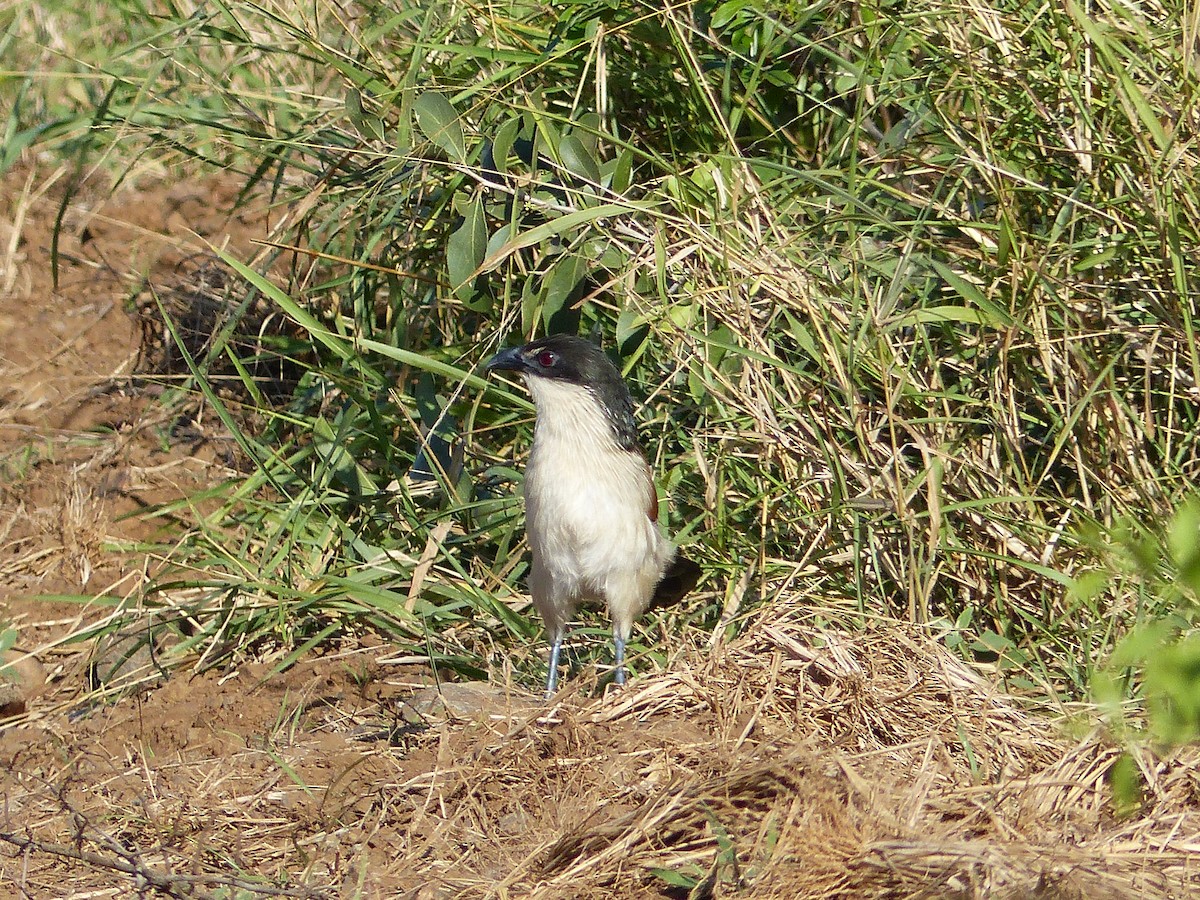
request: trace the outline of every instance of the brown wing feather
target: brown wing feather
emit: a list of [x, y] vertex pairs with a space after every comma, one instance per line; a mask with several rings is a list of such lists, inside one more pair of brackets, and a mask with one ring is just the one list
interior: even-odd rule
[[659, 512], [659, 506], [657, 492], [655, 488], [652, 472], [648, 464], [645, 464], [644, 476], [644, 486], [646, 495], [647, 509], [647, 515], [652, 522], [657, 523]]

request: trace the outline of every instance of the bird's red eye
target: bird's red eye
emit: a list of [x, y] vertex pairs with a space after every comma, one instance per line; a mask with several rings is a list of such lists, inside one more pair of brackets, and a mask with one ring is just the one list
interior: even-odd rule
[[551, 351], [547, 350], [542, 350], [537, 356], [537, 363], [544, 368], [548, 368], [553, 366], [557, 360], [557, 355]]

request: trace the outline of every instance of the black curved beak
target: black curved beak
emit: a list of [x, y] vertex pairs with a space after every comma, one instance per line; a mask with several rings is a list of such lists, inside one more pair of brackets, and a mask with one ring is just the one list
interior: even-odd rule
[[514, 347], [499, 352], [486, 363], [485, 367], [486, 371], [501, 370], [522, 371], [527, 367], [520, 347]]

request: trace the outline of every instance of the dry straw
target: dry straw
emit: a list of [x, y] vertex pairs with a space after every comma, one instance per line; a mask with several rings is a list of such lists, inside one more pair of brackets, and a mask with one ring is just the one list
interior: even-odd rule
[[478, 897], [1051, 898], [1161, 898], [1194, 896], [1200, 888], [1200, 838], [1195, 751], [1138, 757], [1146, 788], [1142, 808], [1122, 819], [1115, 814], [1106, 778], [1120, 751], [1098, 730], [1072, 739], [1059, 722], [1002, 692], [918, 629], [884, 620], [857, 634], [801, 616], [780, 618], [777, 613], [728, 645], [682, 649], [666, 672], [639, 676], [628, 689], [602, 698], [589, 696], [595, 682], [584, 675], [569, 684], [553, 708], [504, 685], [444, 686], [445, 703], [382, 666], [361, 670], [362, 649], [301, 663], [284, 676], [260, 681], [261, 672], [174, 678], [142, 699], [73, 719], [61, 712], [40, 715], [41, 737], [17, 749], [19, 731], [6, 735], [0, 884], [43, 895], [30, 887], [70, 881], [89, 891], [121, 891], [135, 881], [183, 896], [214, 896], [232, 887], [252, 896]]

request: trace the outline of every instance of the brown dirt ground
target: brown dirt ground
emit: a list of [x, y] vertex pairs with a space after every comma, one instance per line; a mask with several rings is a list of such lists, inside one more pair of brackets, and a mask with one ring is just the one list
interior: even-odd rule
[[64, 176], [28, 167], [4, 176], [0, 213], [0, 624], [19, 628], [28, 682], [0, 729], [0, 895], [18, 897], [462, 897], [1159, 898], [1200, 896], [1200, 776], [1195, 752], [1136, 758], [1147, 786], [1141, 809], [1122, 818], [1113, 812], [1105, 779], [1118, 753], [1098, 729], [1067, 728], [1026, 709], [915, 630], [887, 621], [862, 634], [819, 625], [783, 600], [733, 644], [680, 648], [664, 672], [644, 675], [618, 695], [594, 699], [588, 683], [570, 685], [551, 708], [502, 684], [426, 686], [425, 674], [388, 665], [386, 646], [367, 640], [327, 650], [279, 675], [263, 663], [199, 675], [183, 673], [138, 694], [87, 704], [89, 648], [60, 639], [106, 613], [101, 604], [34, 598], [43, 594], [132, 596], [153, 563], [110, 547], [150, 536], [153, 525], [124, 515], [228, 476], [231, 450], [219, 429], [199, 416], [182, 427], [131, 379], [143, 332], [127, 311], [143, 283], [171, 284], [204, 238], [245, 251], [271, 224], [267, 212], [229, 216], [232, 182], [129, 184], [113, 195], [84, 191], [67, 208], [58, 288], [50, 282], [49, 247]]

